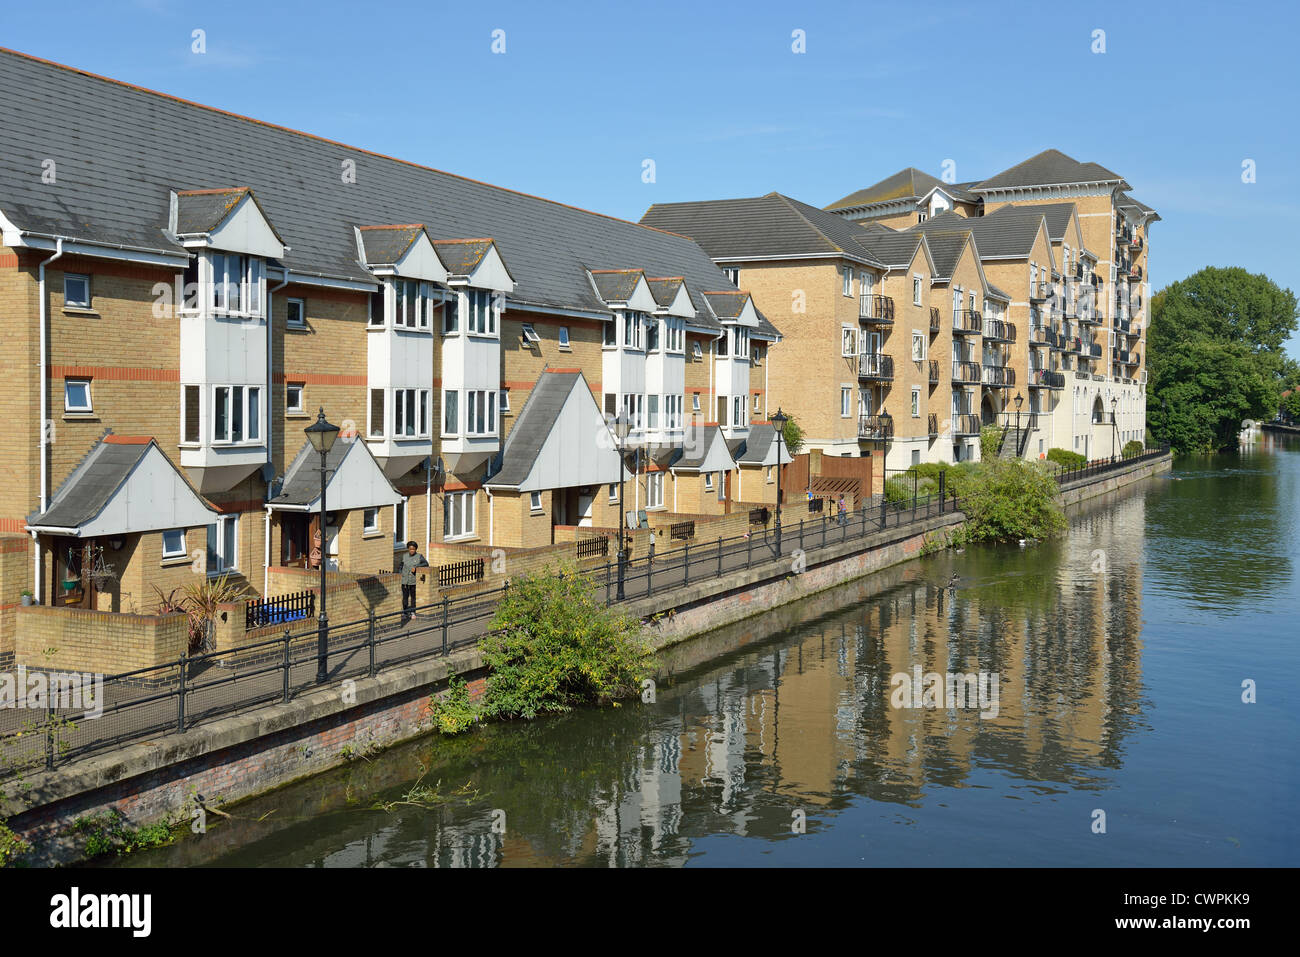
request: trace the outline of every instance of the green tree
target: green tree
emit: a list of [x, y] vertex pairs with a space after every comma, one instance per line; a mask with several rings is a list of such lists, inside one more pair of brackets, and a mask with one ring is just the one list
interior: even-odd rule
[[787, 421], [783, 430], [784, 442], [789, 455], [793, 456], [800, 454], [804, 441], [804, 433], [801, 427], [792, 415]]
[[959, 539], [968, 542], [988, 541], [1009, 542], [1024, 538], [1041, 540], [1065, 529], [1068, 524], [1058, 500], [1058, 486], [1047, 465], [1042, 463], [994, 458], [982, 463], [963, 480], [960, 505], [968, 520], [958, 534]]
[[1245, 269], [1209, 267], [1156, 293], [1151, 302], [1152, 323], [1148, 336], [1148, 366], [1151, 378], [1147, 412], [1149, 424], [1156, 437], [1181, 452], [1218, 450], [1234, 446], [1243, 418], [1273, 418], [1285, 380], [1295, 365], [1283, 352], [1285, 340], [1297, 329], [1297, 296], [1262, 275], [1249, 274]]

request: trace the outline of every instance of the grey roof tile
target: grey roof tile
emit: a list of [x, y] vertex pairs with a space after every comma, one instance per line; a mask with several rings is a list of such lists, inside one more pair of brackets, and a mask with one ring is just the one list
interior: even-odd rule
[[410, 225], [370, 226], [361, 226], [360, 229], [366, 262], [372, 265], [397, 263], [424, 230], [423, 224], [408, 224]]
[[494, 486], [517, 487], [527, 479], [576, 382], [584, 377], [579, 372], [543, 371], [508, 434], [498, 458], [496, 471], [486, 479], [486, 484]]
[[1127, 186], [1121, 176], [1093, 162], [1081, 162], [1055, 149], [1048, 149], [972, 186], [972, 192], [980, 193], [990, 189], [1058, 185], [1097, 182], [1115, 182], [1123, 187]]

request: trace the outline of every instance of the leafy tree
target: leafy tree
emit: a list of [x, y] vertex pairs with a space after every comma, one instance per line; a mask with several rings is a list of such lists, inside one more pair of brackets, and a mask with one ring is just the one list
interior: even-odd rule
[[804, 433], [801, 427], [792, 415], [787, 421], [783, 430], [784, 442], [789, 455], [793, 456], [800, 454], [804, 441]]
[[968, 518], [958, 535], [959, 540], [970, 542], [986, 541], [1007, 542], [1023, 539], [1044, 539], [1066, 528], [1067, 523], [1058, 499], [1058, 485], [1045, 464], [1020, 460], [1006, 460], [994, 458], [984, 462], [963, 481], [961, 508]]
[[1272, 418], [1285, 382], [1296, 365], [1283, 352], [1284, 341], [1297, 330], [1297, 301], [1293, 291], [1282, 289], [1262, 274], [1254, 275], [1241, 268], [1209, 267], [1158, 292], [1151, 301], [1152, 323], [1148, 338], [1148, 364], [1151, 377], [1147, 416], [1155, 436], [1181, 452], [1217, 450], [1234, 446], [1241, 422], [1245, 418]]

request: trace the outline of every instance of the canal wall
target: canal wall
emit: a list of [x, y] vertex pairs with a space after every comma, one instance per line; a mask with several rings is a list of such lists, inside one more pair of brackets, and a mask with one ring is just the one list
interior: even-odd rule
[[[294, 699], [81, 760], [5, 784], [0, 796], [0, 819], [34, 848], [26, 860], [39, 866], [78, 861], [86, 838], [72, 827], [77, 818], [114, 812], [136, 827], [164, 820], [193, 821], [199, 804], [219, 808], [365, 756], [369, 749], [384, 748], [430, 731], [429, 696], [444, 687], [450, 672], [468, 677], [472, 693], [481, 692], [485, 669], [478, 649], [468, 649], [434, 660], [420, 661], [300, 695]], [[777, 624], [798, 621], [800, 598], [848, 586], [863, 600], [895, 585], [917, 569], [908, 563], [963, 522], [961, 513], [946, 513], [900, 529], [892, 528], [820, 549], [815, 564], [797, 556], [759, 563], [721, 578], [686, 585], [672, 593], [671, 606], [660, 596], [629, 603], [629, 612], [654, 621], [645, 626], [647, 637], [660, 652], [661, 668], [670, 674], [772, 633], [746, 624], [760, 615], [790, 606]], [[1116, 491], [1172, 467], [1168, 456], [1100, 477], [1083, 478], [1062, 486], [1062, 500], [1068, 506]]]

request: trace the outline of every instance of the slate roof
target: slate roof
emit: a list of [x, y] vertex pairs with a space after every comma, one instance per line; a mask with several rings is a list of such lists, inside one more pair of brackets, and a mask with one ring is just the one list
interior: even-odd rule
[[499, 456], [499, 469], [485, 480], [487, 485], [517, 487], [527, 479], [559, 416], [561, 411], [575, 384], [582, 376], [580, 372], [565, 372], [543, 371], [507, 436]]
[[913, 167], [908, 167], [868, 187], [858, 190], [827, 206], [827, 211], [864, 206], [910, 199], [918, 199], [926, 195], [936, 186], [948, 188], [941, 180]]
[[[440, 261], [449, 274], [455, 276], [464, 276], [470, 274], [480, 263], [494, 243], [493, 238], [474, 238], [457, 240], [436, 240], [433, 244]], [[505, 262], [506, 270], [510, 272], [509, 263]]]
[[980, 193], [993, 189], [1101, 182], [1113, 182], [1125, 187], [1129, 186], [1120, 175], [1094, 162], [1081, 162], [1055, 149], [1048, 149], [999, 173], [972, 186], [972, 192]]
[[[280, 505], [303, 506], [316, 502], [320, 495], [320, 457], [309, 441], [305, 441], [284, 473], [279, 495], [267, 499], [267, 505]], [[350, 450], [359, 447], [362, 454], [370, 456], [375, 469], [382, 472], [365, 442], [359, 439], [348, 441], [337, 438], [326, 457], [327, 477], [331, 476], [340, 466]]]
[[177, 197], [177, 233], [181, 235], [207, 233], [215, 229], [249, 192], [247, 187], [238, 188], [180, 191]]
[[1117, 198], [1117, 205], [1121, 208], [1132, 208], [1137, 210], [1142, 214], [1151, 216], [1153, 221], [1161, 220], [1159, 216], [1154, 209], [1135, 199], [1127, 193], [1121, 192]]
[[[26, 518], [29, 525], [61, 528], [79, 528], [97, 517], [156, 442], [149, 436], [127, 436], [114, 434], [110, 428], [106, 430], [53, 494], [44, 513], [33, 510]], [[164, 457], [200, 501], [211, 508], [186, 477], [164, 453]]]
[[970, 224], [976, 221], [953, 213], [945, 213], [909, 228], [908, 232], [925, 236], [934, 264], [933, 278], [939, 280], [950, 278], [972, 229]]
[[685, 430], [681, 453], [672, 463], [674, 468], [698, 469], [704, 464], [713, 445], [720, 435], [720, 427], [715, 425], [688, 424]]
[[[616, 261], [643, 268], [654, 275], [684, 275], [703, 324], [710, 324], [697, 290], [729, 288], [731, 284], [703, 251], [687, 238], [214, 109], [3, 49], [0, 53], [0, 99], [5, 105], [0, 131], [0, 209], [18, 228], [41, 235], [126, 245], [178, 255], [184, 250], [167, 235], [170, 191], [249, 186], [271, 224], [290, 248], [283, 262], [298, 275], [374, 281], [357, 257], [354, 227], [377, 223], [424, 223], [434, 238], [492, 237], [517, 284], [511, 302], [606, 313], [586, 276], [586, 268]], [[59, 159], [57, 185], [45, 184], [30, 172], [49, 156]], [[343, 183], [340, 171], [347, 160], [355, 164], [356, 182]]]
[[[1024, 258], [1029, 256], [1040, 226], [1046, 215], [1044, 206], [1010, 206], [1005, 206], [986, 216], [962, 220], [968, 229], [974, 233], [981, 258]], [[917, 229], [940, 228], [957, 218], [946, 214], [918, 225]], [[1074, 204], [1059, 204], [1065, 207], [1067, 222], [1069, 211]]]
[[601, 298], [606, 302], [625, 302], [633, 293], [644, 273], [641, 269], [592, 269], [592, 279]]
[[660, 278], [648, 278], [647, 282], [651, 292], [659, 306], [668, 307], [672, 305], [684, 280], [680, 277], [662, 277]]
[[362, 226], [360, 229], [366, 262], [372, 265], [397, 263], [424, 230], [424, 224], [410, 224], [408, 225], [374, 226]]
[[[771, 450], [772, 446], [776, 439], [776, 427], [769, 423], [751, 424], [747, 437], [740, 441], [740, 449], [730, 449], [738, 464], [762, 464]], [[731, 443], [727, 444], [731, 448]]]
[[750, 297], [747, 292], [734, 293], [706, 291], [704, 294], [715, 314], [721, 320], [733, 320], [739, 317]]

